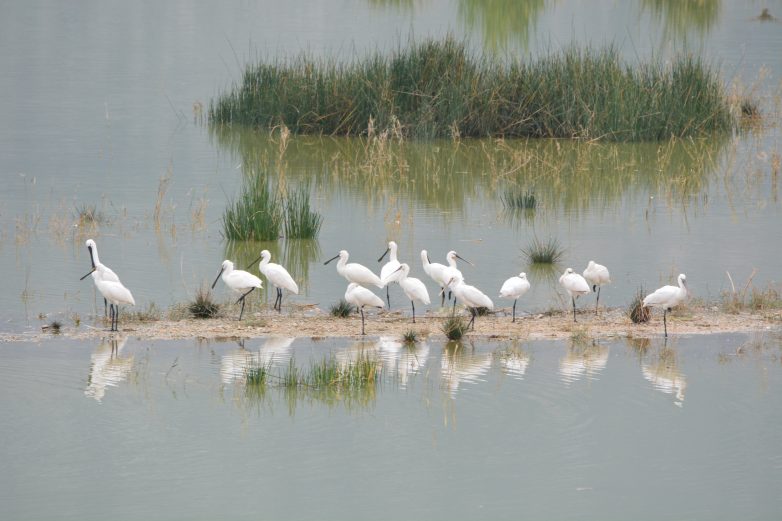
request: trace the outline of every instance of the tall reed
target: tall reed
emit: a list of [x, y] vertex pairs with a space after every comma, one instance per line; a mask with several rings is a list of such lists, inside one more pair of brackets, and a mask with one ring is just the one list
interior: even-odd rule
[[668, 63], [658, 59], [640, 63], [623, 62], [617, 49], [610, 46], [600, 49], [571, 47], [534, 60], [503, 59], [491, 54], [478, 55], [469, 52], [465, 43], [450, 37], [411, 43], [387, 55], [378, 53], [347, 63], [301, 55], [295, 58], [247, 66], [240, 84], [210, 102], [209, 115], [212, 124], [235, 124], [268, 128], [282, 125], [298, 133], [359, 135], [371, 128], [377, 133], [400, 130], [405, 136], [418, 138], [503, 136], [507, 137], [598, 138], [620, 141], [660, 140], [729, 131], [735, 124], [717, 69], [693, 55], [678, 55]]
[[309, 239], [317, 237], [323, 220], [322, 216], [317, 212], [311, 209], [309, 197], [310, 190], [308, 186], [302, 186], [287, 193], [285, 208], [285, 218], [284, 225], [285, 235], [287, 239], [296, 238]]
[[246, 180], [238, 197], [230, 201], [223, 214], [223, 235], [230, 240], [275, 240], [279, 238], [284, 216], [282, 202], [266, 176], [260, 175], [251, 175]]

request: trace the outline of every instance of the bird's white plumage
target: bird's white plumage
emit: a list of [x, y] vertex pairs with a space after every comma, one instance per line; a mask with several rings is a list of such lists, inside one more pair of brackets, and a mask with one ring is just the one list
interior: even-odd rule
[[234, 264], [229, 260], [223, 260], [220, 277], [226, 285], [232, 290], [238, 293], [245, 293], [252, 288], [262, 288], [262, 282], [260, 278], [246, 271], [234, 269]]
[[345, 250], [339, 251], [339, 260], [336, 268], [338, 273], [350, 282], [360, 284], [373, 285], [380, 288], [384, 287], [381, 279], [368, 268], [358, 263], [348, 263], [349, 253]]
[[384, 284], [386, 285], [392, 282], [398, 282], [401, 278], [401, 272], [398, 271], [400, 266], [397, 255], [397, 245], [393, 240], [388, 242], [389, 261], [381, 267], [380, 277]]
[[590, 286], [582, 275], [574, 272], [571, 268], [567, 268], [559, 280], [561, 286], [574, 298], [587, 294], [591, 292]]
[[[92, 272], [91, 276], [94, 282], [97, 284], [98, 279], [116, 282], [120, 282], [119, 278], [115, 272], [103, 264], [103, 268], [100, 270], [96, 270]], [[94, 240], [88, 238], [86, 245], [90, 253], [92, 264], [96, 266], [100, 264], [100, 260], [96, 244]]]
[[648, 295], [643, 300], [643, 307], [659, 307], [665, 309], [669, 309], [677, 306], [686, 300], [688, 293], [686, 285], [686, 275], [681, 273], [678, 277], [678, 286], [667, 285], [660, 288]]
[[384, 308], [385, 305], [383, 300], [371, 291], [357, 283], [351, 282], [348, 286], [344, 296], [346, 301], [350, 304], [362, 308], [366, 306]]
[[591, 287], [604, 285], [610, 283], [610, 273], [606, 266], [596, 263], [592, 260], [590, 260], [587, 267], [583, 272], [583, 277]]
[[96, 263], [95, 269], [99, 274], [99, 280], [94, 281], [98, 290], [107, 301], [116, 306], [121, 304], [130, 305], [136, 305], [131, 293], [121, 282], [105, 279], [106, 275], [106, 267], [100, 263]]
[[526, 273], [522, 272], [519, 276], [510, 277], [502, 285], [499, 296], [502, 298], [517, 299], [524, 295], [530, 288], [530, 284], [526, 277]]
[[417, 301], [425, 305], [430, 305], [430, 297], [425, 285], [420, 279], [409, 276], [410, 266], [406, 263], [402, 263], [398, 269], [401, 277], [398, 281], [406, 296], [412, 301]]
[[429, 261], [427, 250], [421, 250], [421, 258], [424, 271], [436, 284], [442, 288], [446, 287], [449, 279], [445, 279], [445, 271], [448, 267], [439, 263], [433, 263]]
[[452, 250], [447, 253], [446, 258], [448, 265], [445, 269], [443, 275], [446, 282], [454, 278], [464, 280], [462, 272], [458, 269], [456, 260], [458, 256], [456, 252]]
[[494, 304], [490, 298], [474, 286], [466, 284], [462, 279], [455, 277], [450, 280], [448, 285], [454, 294], [457, 300], [467, 307], [472, 308], [484, 307], [490, 310], [494, 309]]
[[259, 272], [264, 275], [270, 283], [279, 288], [286, 289], [295, 294], [299, 293], [298, 286], [287, 270], [279, 264], [269, 262], [272, 256], [268, 250], [261, 251], [261, 261], [259, 265]]

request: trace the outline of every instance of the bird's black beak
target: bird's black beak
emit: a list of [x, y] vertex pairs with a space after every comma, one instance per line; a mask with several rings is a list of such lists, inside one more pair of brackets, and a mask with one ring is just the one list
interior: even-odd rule
[[461, 255], [455, 254], [455, 257], [471, 265], [472, 266], [474, 266], [474, 264], [460, 256]]
[[387, 255], [390, 250], [388, 247], [378, 260], [378, 262], [381, 262], [386, 255]]
[[260, 256], [249, 264], [245, 269], [249, 269], [257, 263], [259, 262], [262, 257], [262, 255]]
[[221, 269], [211, 287], [213, 289], [214, 289], [218, 281], [224, 270], [224, 268], [221, 268]]
[[340, 255], [336, 255], [336, 256], [324, 262], [324, 265], [326, 265], [330, 263], [332, 261], [340, 257]]
[[96, 269], [93, 265], [93, 268], [86, 274], [79, 279], [82, 280], [83, 280], [90, 275], [95, 271], [96, 271]]
[[428, 252], [427, 255], [427, 263], [430, 263], [431, 265], [430, 259], [428, 255]]
[[[88, 246], [88, 250], [90, 254], [91, 266], [92, 264], [93, 270], [95, 269], [95, 265], [93, 253], [92, 248], [91, 246]], [[86, 277], [86, 275], [82, 278], [82, 279]]]

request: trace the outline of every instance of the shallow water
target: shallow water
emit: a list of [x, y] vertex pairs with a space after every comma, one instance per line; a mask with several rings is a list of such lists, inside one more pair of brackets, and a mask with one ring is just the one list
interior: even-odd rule
[[[260, 57], [285, 57], [303, 50], [344, 59], [377, 49], [393, 48], [412, 34], [421, 37], [454, 33], [481, 51], [535, 55], [571, 44], [613, 42], [629, 60], [687, 50], [717, 62], [727, 83], [749, 85], [772, 122], [778, 113], [781, 34], [778, 23], [758, 22], [759, 4], [713, 0], [684, 6], [679, 1], [601, 2], [424, 2], [351, 1], [305, 9], [296, 4], [237, 2], [212, 6], [104, 3], [99, 8], [44, 2], [14, 2], [0, 22], [0, 92], [0, 152], [4, 185], [0, 195], [0, 270], [7, 275], [0, 297], [3, 330], [25, 330], [56, 318], [69, 324], [85, 320], [98, 309], [92, 285], [77, 280], [90, 266], [83, 240], [95, 237], [103, 261], [118, 272], [142, 309], [154, 302], [161, 308], [191, 298], [198, 285], [211, 282], [224, 258], [246, 261], [265, 246], [296, 275], [304, 292], [291, 301], [329, 306], [344, 293], [345, 282], [321, 262], [345, 247], [355, 260], [374, 267], [388, 239], [400, 243], [400, 257], [413, 265], [412, 275], [423, 278], [418, 252], [425, 247], [437, 262], [452, 248], [477, 265], [463, 270], [468, 280], [494, 297], [505, 277], [530, 269], [521, 253], [533, 237], [558, 239], [566, 254], [554, 273], [530, 273], [534, 288], [520, 305], [526, 311], [567, 305], [554, 280], [567, 265], [581, 271], [592, 258], [611, 267], [614, 282], [600, 294], [605, 305], [624, 305], [641, 284], [648, 289], [673, 281], [678, 272], [686, 272], [694, 295], [710, 299], [729, 287], [726, 270], [740, 286], [756, 267], [755, 284], [773, 282], [782, 242], [775, 240], [781, 213], [778, 192], [779, 131], [776, 127], [706, 142], [627, 145], [472, 141], [392, 144], [380, 151], [356, 140], [295, 138], [280, 159], [278, 143], [264, 135], [212, 132], [201, 118], [210, 100], [239, 77], [242, 63]], [[227, 201], [236, 194], [244, 174], [255, 167], [279, 173], [293, 184], [315, 179], [313, 202], [325, 219], [318, 242], [234, 246], [222, 241], [220, 219]], [[505, 188], [516, 185], [531, 189], [540, 203], [534, 214], [508, 215], [498, 201]], [[94, 204], [105, 219], [96, 227], [78, 225], [76, 209]], [[766, 3], [772, 14], [782, 15], [782, 1]], [[402, 292], [392, 292], [392, 306], [404, 306]]]
[[[567, 519], [772, 519], [781, 509], [782, 461], [777, 435], [782, 425], [782, 345], [778, 336], [715, 335], [653, 340], [568, 344], [550, 342], [455, 344], [423, 342], [412, 350], [391, 339], [317, 341], [281, 338], [217, 342], [143, 342], [128, 338], [112, 343], [62, 340], [0, 345], [0, 462], [0, 507], [3, 519], [209, 519], [454, 518], [507, 519], [525, 517]], [[330, 354], [344, 361], [360, 352], [382, 360], [382, 375], [376, 388], [348, 396], [306, 391], [290, 392], [272, 384], [263, 394], [248, 390], [244, 380], [247, 367], [262, 365], [281, 371], [292, 357], [301, 368]]]

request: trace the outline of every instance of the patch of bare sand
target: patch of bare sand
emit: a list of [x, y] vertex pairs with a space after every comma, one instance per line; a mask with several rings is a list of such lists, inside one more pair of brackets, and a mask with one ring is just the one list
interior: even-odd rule
[[[120, 332], [141, 339], [189, 339], [252, 338], [273, 335], [322, 338], [329, 337], [360, 337], [361, 319], [356, 313], [347, 318], [336, 318], [319, 309], [303, 306], [282, 314], [267, 310], [249, 314], [240, 322], [234, 318], [165, 320], [120, 323]], [[474, 329], [467, 334], [469, 339], [566, 339], [578, 334], [593, 338], [628, 337], [648, 338], [663, 335], [662, 314], [655, 311], [649, 323], [633, 324], [622, 309], [601, 310], [600, 315], [585, 311], [578, 313], [578, 322], [574, 324], [571, 313], [540, 314], [518, 317], [515, 324], [503, 310], [493, 315], [478, 318]], [[684, 335], [760, 331], [782, 328], [782, 311], [755, 313], [744, 312], [735, 314], [722, 312], [713, 307], [690, 308], [673, 311], [668, 318], [668, 335]], [[418, 321], [414, 325], [410, 317], [398, 312], [367, 313], [365, 329], [368, 336], [400, 336], [411, 329], [421, 336], [445, 339], [440, 327], [449, 314], [444, 310], [416, 317]], [[110, 333], [103, 327], [83, 326], [77, 327], [63, 327], [60, 334], [64, 337], [74, 339], [100, 338]], [[0, 341], [40, 341], [53, 336], [49, 333], [32, 332], [17, 334], [0, 334]]]

